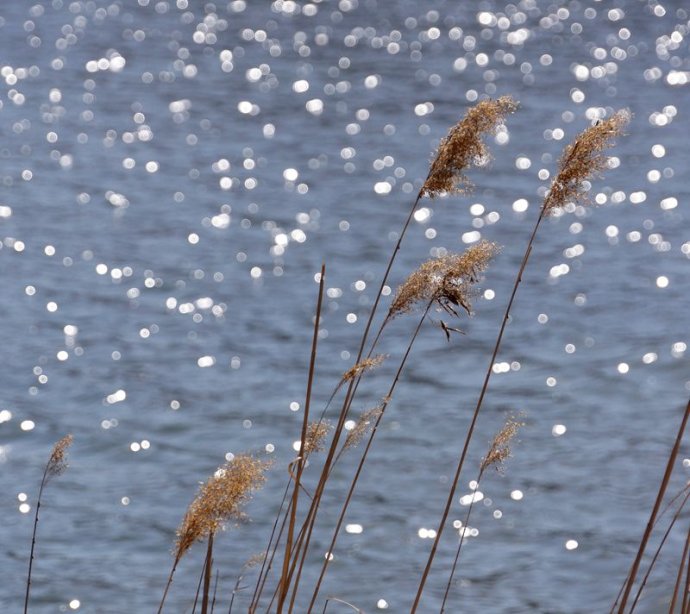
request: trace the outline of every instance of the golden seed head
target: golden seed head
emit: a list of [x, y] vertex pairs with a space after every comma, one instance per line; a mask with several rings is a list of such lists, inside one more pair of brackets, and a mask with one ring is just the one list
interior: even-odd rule
[[68, 466], [66, 455], [68, 449], [72, 443], [73, 439], [72, 435], [69, 434], [58, 441], [54, 446], [46, 468], [46, 477], [48, 478], [62, 474]]
[[307, 426], [305, 445], [305, 449], [308, 453], [324, 451], [324, 442], [331, 429], [331, 425], [327, 422], [319, 421], [309, 423]]
[[483, 100], [468, 110], [464, 118], [450, 130], [447, 136], [441, 141], [427, 178], [420, 192], [420, 196], [434, 197], [444, 193], [455, 193], [467, 191], [473, 186], [464, 174], [464, 170], [471, 165], [479, 166], [484, 165], [490, 156], [487, 148], [482, 139], [485, 134], [494, 132], [498, 125], [502, 123], [507, 115], [517, 110], [517, 102], [508, 95], [495, 100]]
[[412, 273], [398, 289], [389, 311], [389, 317], [408, 312], [421, 302], [426, 303], [435, 301], [446, 310], [456, 315], [454, 306], [459, 306], [471, 313], [471, 300], [476, 292], [474, 286], [479, 280], [480, 275], [485, 271], [491, 260], [499, 251], [498, 245], [488, 241], [481, 241], [466, 250], [463, 254], [451, 254], [428, 260]]
[[500, 471], [502, 470], [504, 461], [510, 456], [511, 452], [510, 444], [519, 430], [525, 424], [510, 416], [501, 430], [495, 436], [490, 446], [488, 453], [482, 461], [480, 467], [482, 472], [488, 467], [493, 465]]
[[195, 541], [201, 540], [216, 532], [227, 520], [240, 520], [244, 517], [240, 507], [250, 498], [252, 491], [260, 487], [265, 480], [265, 471], [270, 467], [270, 462], [257, 459], [250, 455], [238, 455], [218, 469], [200, 488], [197, 495], [188, 508], [177, 532], [175, 555], [177, 559], [181, 558]]
[[342, 377], [342, 381], [347, 382], [357, 377], [364, 372], [378, 366], [385, 360], [386, 356], [383, 353], [375, 356], [363, 359], [345, 372]]
[[386, 399], [379, 405], [371, 409], [362, 412], [355, 425], [348, 433], [343, 446], [344, 449], [349, 449], [357, 446], [378, 419], [388, 401]]
[[618, 111], [609, 118], [599, 121], [581, 133], [564, 150], [559, 165], [559, 170], [543, 203], [543, 208], [546, 214], [550, 214], [557, 208], [562, 207], [571, 201], [583, 201], [586, 193], [584, 182], [607, 169], [608, 158], [603, 151], [613, 146], [615, 138], [622, 135], [625, 127], [631, 119], [631, 113], [626, 109]]

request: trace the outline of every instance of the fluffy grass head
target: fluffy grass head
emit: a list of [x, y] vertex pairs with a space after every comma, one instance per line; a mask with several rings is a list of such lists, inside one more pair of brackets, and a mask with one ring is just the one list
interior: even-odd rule
[[475, 286], [492, 259], [499, 252], [499, 247], [494, 243], [487, 241], [481, 241], [461, 254], [450, 254], [428, 260], [412, 273], [398, 289], [389, 311], [389, 318], [410, 311], [417, 305], [435, 301], [445, 310], [457, 316], [455, 308], [459, 306], [469, 313], [471, 312], [471, 301], [476, 293]]
[[490, 158], [488, 149], [482, 139], [486, 134], [494, 132], [508, 114], [513, 113], [517, 108], [517, 102], [511, 97], [505, 96], [495, 100], [483, 100], [468, 110], [464, 118], [450, 130], [447, 136], [441, 141], [427, 178], [420, 192], [420, 196], [434, 197], [446, 193], [461, 193], [470, 190], [472, 185], [463, 172], [470, 166], [483, 166]]
[[46, 467], [46, 479], [60, 475], [68, 468], [67, 458], [67, 451], [73, 440], [71, 433], [59, 440], [54, 446]]
[[223, 526], [228, 521], [238, 521], [243, 518], [242, 507], [248, 500], [252, 492], [260, 487], [265, 481], [265, 472], [271, 464], [247, 454], [236, 456], [221, 467], [201, 486], [199, 492], [188, 508], [181, 524], [178, 529], [175, 555], [177, 559], [181, 558], [195, 541], [203, 540]]
[[525, 424], [514, 417], [509, 417], [503, 427], [496, 435], [491, 443], [488, 453], [481, 462], [481, 470], [483, 471], [490, 466], [494, 466], [498, 471], [502, 471], [505, 460], [511, 456], [511, 444], [520, 429]]
[[604, 120], [600, 120], [577, 136], [565, 149], [561, 158], [558, 172], [544, 201], [543, 206], [544, 212], [548, 215], [558, 208], [564, 206], [569, 202], [584, 201], [588, 187], [585, 182], [594, 176], [600, 174], [607, 168], [608, 160], [605, 150], [613, 146], [615, 139], [623, 134], [624, 129], [631, 119], [631, 113], [626, 109], [618, 111], [610, 117]]

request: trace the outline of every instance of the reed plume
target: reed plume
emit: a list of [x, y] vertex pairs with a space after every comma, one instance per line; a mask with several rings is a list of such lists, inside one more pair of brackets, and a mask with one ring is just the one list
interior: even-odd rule
[[532, 250], [537, 233], [542, 221], [546, 215], [553, 213], [556, 207], [565, 206], [569, 199], [582, 200], [587, 190], [586, 181], [605, 168], [607, 159], [603, 153], [606, 148], [612, 146], [616, 137], [621, 135], [631, 116], [630, 112], [624, 109], [617, 112], [605, 120], [597, 122], [578, 135], [572, 143], [566, 147], [560, 160], [558, 172], [543, 203], [524, 252], [503, 317], [502, 321], [475, 408], [473, 412], [442, 514], [438, 529], [411, 609], [411, 614], [416, 613], [448, 518], [469, 446], [486, 393], [514, 301]]
[[320, 422], [312, 422], [308, 424], [305, 441], [305, 453], [322, 452], [325, 448], [325, 440], [332, 428], [330, 424], [326, 422], [318, 421]]
[[450, 254], [428, 260], [409, 276], [399, 288], [389, 310], [389, 318], [411, 311], [419, 304], [435, 302], [445, 310], [457, 315], [453, 308], [460, 305], [469, 315], [471, 311], [471, 299], [476, 293], [474, 286], [482, 272], [486, 270], [491, 260], [499, 252], [499, 247], [494, 243], [484, 240], [468, 248], [463, 254]]
[[500, 472], [503, 470], [503, 465], [506, 459], [510, 457], [511, 453], [511, 443], [517, 434], [520, 428], [524, 426], [524, 422], [519, 421], [513, 417], [509, 417], [503, 427], [495, 436], [486, 455], [482, 460], [479, 470], [483, 473], [488, 467], [493, 466]]
[[482, 140], [483, 135], [494, 131], [504, 120], [506, 116], [517, 110], [518, 104], [511, 96], [504, 96], [496, 100], [487, 100], [481, 101], [469, 110], [464, 118], [450, 130], [448, 134], [441, 142], [430, 168], [429, 174], [420, 192], [422, 196], [434, 197], [446, 193], [461, 193], [467, 191], [473, 186], [464, 173], [465, 169], [471, 165], [484, 166], [490, 157], [487, 147]]
[[384, 404], [388, 402], [386, 398], [382, 403], [373, 408], [367, 410], [361, 413], [353, 428], [349, 431], [343, 445], [343, 449], [350, 449], [356, 447], [370, 430], [384, 409]]
[[552, 214], [556, 208], [561, 207], [570, 202], [579, 202], [586, 201], [587, 191], [586, 182], [594, 176], [603, 172], [607, 168], [608, 158], [603, 151], [613, 146], [615, 138], [622, 135], [625, 127], [631, 119], [631, 114], [629, 110], [623, 108], [607, 119], [597, 121], [594, 125], [584, 131], [572, 142], [565, 148], [559, 163], [559, 169], [542, 207], [546, 214]]
[[177, 537], [174, 553], [174, 561], [158, 611], [161, 613], [177, 564], [195, 542], [210, 538], [229, 521], [239, 521], [245, 518], [241, 508], [249, 499], [252, 492], [262, 486], [265, 480], [265, 473], [272, 463], [255, 458], [247, 453], [236, 456], [221, 467], [201, 486], [197, 495], [189, 506], [177, 531]]
[[67, 452], [73, 441], [73, 436], [70, 434], [61, 439], [54, 445], [49, 458], [45, 466], [38, 494], [34, 519], [30, 552], [30, 557], [27, 576], [24, 609], [24, 614], [27, 614], [30, 593], [32, 569], [33, 565], [40, 506], [43, 490], [51, 478], [61, 475], [68, 468], [67, 459]]
[[364, 358], [344, 373], [341, 379], [341, 382], [348, 382], [361, 375], [366, 371], [370, 370], [380, 365], [385, 360], [386, 356], [381, 354], [370, 357]]

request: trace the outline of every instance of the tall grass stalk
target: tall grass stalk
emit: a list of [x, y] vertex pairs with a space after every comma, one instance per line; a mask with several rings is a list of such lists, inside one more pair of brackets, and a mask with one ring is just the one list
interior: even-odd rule
[[54, 446], [50, 456], [45, 466], [39, 489], [34, 517], [29, 561], [24, 604], [24, 614], [27, 614], [28, 610], [33, 565], [36, 541], [38, 523], [43, 491], [50, 479], [63, 473], [68, 466], [66, 457], [67, 451], [73, 440], [72, 435], [67, 435], [58, 441]]
[[607, 159], [603, 151], [612, 145], [615, 138], [621, 135], [624, 127], [630, 119], [630, 112], [622, 109], [604, 121], [599, 121], [579, 135], [565, 150], [560, 162], [559, 170], [543, 203], [524, 252], [502, 320], [477, 402], [470, 421], [446, 502], [431, 550], [421, 577], [411, 612], [413, 614], [417, 611], [452, 505], [469, 447], [489, 384], [493, 370], [493, 366], [499, 351], [515, 298], [531, 253], [536, 236], [544, 217], [573, 200], [582, 200], [586, 192], [585, 181], [606, 168]]
[[[464, 173], [469, 166], [484, 166], [490, 157], [482, 138], [488, 133], [492, 133], [505, 117], [516, 110], [518, 104], [510, 97], [505, 96], [496, 100], [483, 100], [468, 110], [464, 118], [453, 127], [445, 139], [441, 142], [426, 179], [416, 198], [403, 226], [388, 262], [363, 333], [355, 363], [359, 363], [363, 357], [371, 327], [393, 265], [418, 205], [423, 197], [434, 197], [449, 193], [461, 193], [470, 189], [472, 185]], [[334, 435], [323, 465], [313, 500], [304, 522], [306, 529], [302, 541], [298, 542], [296, 555], [300, 555], [299, 570], [303, 565], [308, 549], [319, 506], [338, 446], [340, 436], [349, 412], [360, 377], [350, 380], [334, 431]], [[368, 356], [372, 356], [376, 343], [390, 318], [386, 318], [381, 325], [374, 341], [371, 345]], [[295, 594], [299, 583], [300, 570], [293, 590]], [[290, 579], [297, 562], [296, 557], [289, 575]]]
[[204, 583], [202, 597], [202, 603], [201, 614], [208, 614], [211, 579], [213, 574], [212, 568], [213, 560], [213, 551], [214, 533], [210, 531], [207, 542], [207, 550], [204, 571]]
[[309, 366], [308, 378], [300, 443], [300, 450], [298, 459], [290, 508], [290, 513], [280, 585], [277, 607], [277, 612], [281, 614], [288, 590], [288, 575], [292, 549], [301, 479], [305, 464], [305, 456], [308, 448], [307, 443], [307, 436], [309, 424], [309, 413], [316, 360], [316, 356], [325, 282], [325, 263], [321, 268], [319, 287], [312, 342]]
[[685, 488], [686, 494], [672, 518], [661, 540], [656, 549], [648, 567], [641, 581], [634, 599], [631, 605], [630, 612], [634, 612], [635, 609], [649, 578], [664, 546], [668, 538], [687, 502], [690, 497], [690, 489]]
[[613, 606], [611, 612], [615, 610], [618, 605], [618, 614], [624, 614], [630, 594], [634, 585], [640, 564], [655, 523], [657, 515], [667, 489], [685, 430], [690, 413], [690, 400], [687, 405], [680, 425], [678, 429], [675, 442], [670, 454], [654, 505], [639, 545], [637, 553], [626, 579], [625, 588], [618, 604], [618, 599]]
[[493, 258], [499, 250], [496, 244], [486, 241], [482, 241], [468, 249], [462, 254], [452, 254], [429, 260], [413, 272], [399, 288], [389, 310], [387, 320], [411, 310], [417, 305], [426, 303], [421, 317], [403, 355], [396, 373], [379, 411], [341, 509], [325, 559], [310, 602], [309, 611], [313, 608], [332, 553], [347, 510], [380, 423], [393, 395], [415, 341], [432, 305], [436, 303], [441, 308], [458, 317], [455, 306], [460, 306], [471, 314], [471, 301], [476, 291], [474, 286]]
[[678, 597], [678, 594], [682, 580], [690, 547], [690, 526], [686, 533], [686, 537], [683, 550], [680, 561], [672, 598], [669, 609], [669, 614], [674, 614], [675, 609]]
[[525, 424], [510, 417], [494, 438], [486, 455], [482, 460], [465, 517], [460, 532], [460, 538], [445, 590], [440, 612], [444, 614], [455, 573], [458, 565], [465, 536], [469, 528], [469, 522], [476, 498], [475, 494], [478, 490], [486, 469], [492, 466], [501, 471], [504, 463], [511, 453], [511, 443], [518, 431]]

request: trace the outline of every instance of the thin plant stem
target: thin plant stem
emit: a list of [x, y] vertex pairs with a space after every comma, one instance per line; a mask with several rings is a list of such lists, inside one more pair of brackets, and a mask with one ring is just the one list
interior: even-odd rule
[[654, 554], [631, 605], [630, 612], [632, 613], [635, 609], [650, 575], [657, 561], [662, 549], [668, 538], [685, 505], [690, 497], [690, 492], [688, 492], [679, 507], [674, 514]]
[[27, 614], [30, 594], [32, 572], [35, 555], [35, 549], [38, 523], [43, 491], [46, 485], [51, 478], [59, 475], [64, 472], [67, 467], [66, 456], [67, 451], [73, 440], [72, 435], [67, 435], [61, 439], [54, 445], [49, 458], [45, 466], [40, 484], [34, 517], [26, 586], [24, 606], [24, 614]]
[[192, 608], [192, 614], [195, 614], [196, 608], [201, 590], [202, 583], [205, 575], [207, 561], [207, 557], [204, 558], [204, 563], [198, 582], [194, 600]]
[[24, 607], [24, 614], [27, 614], [28, 610], [32, 571], [33, 564], [37, 530], [42, 493], [46, 481], [48, 468], [46, 465], [40, 486], [38, 496], [34, 518], [29, 564], [26, 585], [26, 589]]
[[510, 317], [510, 312], [517, 293], [518, 288], [522, 280], [522, 276], [529, 259], [537, 232], [545, 215], [546, 207], [542, 207], [525, 250], [520, 267], [517, 274], [507, 306], [504, 313], [498, 335], [484, 379], [481, 391], [470, 422], [454, 476], [451, 482], [451, 486], [433, 544], [424, 570], [421, 578], [412, 608], [411, 614], [416, 613], [443, 532], [455, 495], [460, 476], [475, 427], [489, 383], [493, 370], [493, 366], [499, 351], [505, 330]]
[[300, 453], [297, 464], [297, 470], [295, 476], [285, 548], [285, 552], [279, 590], [277, 608], [278, 614], [282, 614], [284, 604], [288, 590], [288, 575], [291, 556], [301, 478], [304, 469], [307, 446], [307, 433], [312, 389], [315, 369], [319, 327], [321, 315], [325, 282], [325, 264], [322, 263], [312, 342], [307, 387], [300, 443]]
[[314, 606], [334, 548], [338, 535], [368, 454], [381, 421], [399, 380], [415, 341], [430, 309], [433, 301], [429, 301], [418, 323], [405, 351], [393, 381], [386, 396], [370, 434], [356, 471], [349, 488], [347, 495], [340, 512], [326, 556], [322, 565], [319, 577], [316, 584], [308, 610], [310, 613]]
[[683, 589], [683, 604], [680, 610], [682, 614], [686, 614], [690, 605], [690, 600], [687, 598], [690, 597], [690, 560], [688, 560], [688, 564], [686, 565], [685, 578], [685, 585]]
[[213, 613], [215, 606], [217, 593], [217, 589], [219, 580], [219, 572], [220, 571], [216, 570], [214, 585], [212, 597], [211, 608], [211, 614], [213, 614]]
[[167, 597], [168, 592], [173, 580], [173, 576], [175, 572], [181, 557], [176, 555], [171, 570], [168, 577], [164, 591], [158, 610], [158, 614], [161, 614], [164, 606], [165, 601]]
[[[460, 556], [462, 547], [464, 543], [464, 537], [469, 525], [470, 516], [474, 506], [475, 500], [473, 493], [462, 527], [460, 534], [460, 538], [449, 577], [446, 586], [440, 612], [441, 614], [445, 613], [445, 609], [450, 590]], [[476, 482], [477, 485], [474, 491], [475, 493], [479, 487], [484, 471], [483, 467], [479, 473]]]
[[228, 610], [228, 614], [232, 614], [232, 611], [236, 595], [240, 588], [240, 584], [243, 577], [241, 574], [238, 578], [232, 591], [231, 597]]
[[208, 614], [210, 586], [212, 575], [213, 549], [214, 533], [209, 533], [207, 548], [205, 567], [202, 599], [201, 614]]
[[682, 555], [678, 570], [678, 572], [671, 602], [669, 609], [669, 614], [673, 614], [676, 606], [679, 591], [690, 546], [690, 527], [686, 533], [686, 538]]
[[248, 611], [250, 614], [254, 614], [269, 572], [271, 568], [273, 559], [275, 555], [277, 546], [287, 517], [283, 515], [283, 522], [275, 546], [272, 551], [273, 540], [281, 517], [281, 513], [289, 491], [290, 481], [288, 481], [285, 488], [279, 509], [274, 522], [271, 533], [269, 537], [269, 542], [264, 555]]
[[618, 610], [619, 614], [624, 614], [628, 599], [632, 590], [639, 567], [657, 515], [667, 488], [684, 433], [688, 419], [690, 416], [690, 400], [686, 407], [681, 424], [678, 430], [675, 442], [670, 454], [654, 505], [648, 521], [635, 558], [629, 573], [625, 589], [621, 598]]

